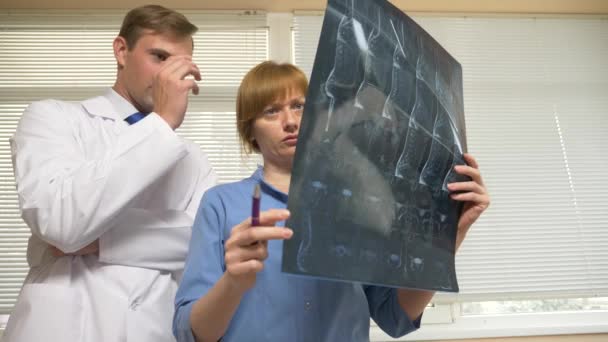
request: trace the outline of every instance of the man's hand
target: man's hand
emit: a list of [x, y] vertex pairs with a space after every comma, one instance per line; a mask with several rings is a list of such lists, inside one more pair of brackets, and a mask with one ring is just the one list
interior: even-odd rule
[[99, 240], [95, 240], [95, 241], [79, 250], [75, 252], [71, 253], [65, 253], [54, 246], [50, 246], [51, 253], [56, 257], [71, 256], [81, 256], [94, 254], [98, 254], [99, 248]]
[[[184, 55], [169, 57], [160, 71], [155, 75], [153, 83], [153, 90], [154, 112], [163, 118], [174, 130], [180, 126], [183, 122], [188, 103], [188, 94], [191, 90], [196, 96], [200, 90], [196, 82], [201, 80], [201, 76], [199, 68], [192, 60], [191, 56]], [[190, 74], [195, 79], [186, 79]]]

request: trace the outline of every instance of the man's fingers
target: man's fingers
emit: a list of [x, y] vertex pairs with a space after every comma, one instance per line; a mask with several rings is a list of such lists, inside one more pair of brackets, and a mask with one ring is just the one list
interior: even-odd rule
[[99, 240], [95, 240], [95, 241], [84, 247], [74, 252], [68, 253], [66, 253], [62, 251], [56, 247], [51, 245], [50, 248], [51, 253], [56, 257], [61, 257], [69, 255], [76, 256], [81, 256], [98, 253], [99, 249]]
[[157, 77], [161, 79], [165, 79], [169, 78], [173, 75], [175, 74], [176, 70], [180, 68], [183, 64], [184, 63], [188, 63], [190, 62], [184, 59], [185, 58], [169, 57], [164, 63], [164, 64], [160, 69], [158, 72]]
[[197, 81], [201, 81], [202, 79], [202, 75], [200, 70], [196, 64], [194, 63], [192, 63], [193, 67], [194, 67], [195, 71], [192, 75]]
[[179, 55], [181, 56], [169, 56], [162, 67], [160, 72], [170, 74], [174, 73], [179, 67], [185, 63], [192, 63], [192, 61], [191, 56], [183, 55]]
[[162, 81], [163, 80], [170, 80], [177, 81], [185, 79], [188, 75], [192, 75], [194, 79], [199, 81], [202, 79], [200, 70], [196, 64], [190, 59], [186, 56], [182, 56], [178, 57], [171, 57], [167, 60], [162, 68], [157, 75], [157, 78]]
[[57, 257], [61, 257], [67, 255], [62, 251], [58, 249], [58, 248], [54, 246], [50, 246], [50, 250], [53, 256]]
[[99, 251], [99, 247], [97, 242], [95, 242], [91, 244], [78, 251], [77, 250], [77, 255], [83, 255], [94, 254], [98, 252]]
[[159, 72], [165, 77], [172, 78], [177, 80], [184, 79], [186, 76], [191, 75], [196, 79], [199, 80], [201, 79], [201, 74], [200, 70], [196, 64], [192, 60], [185, 57], [177, 58], [173, 60], [168, 60], [166, 66]]
[[199, 87], [195, 80], [191, 79], [181, 81], [185, 83], [187, 88], [192, 90], [192, 92], [194, 95], [198, 95], [199, 93]]
[[[200, 90], [198, 84], [195, 82], [202, 80], [201, 75], [199, 70], [197, 66], [192, 63], [185, 64], [175, 63], [178, 64], [176, 69], [172, 69], [166, 70], [167, 74], [160, 76], [165, 78], [168, 80], [174, 80], [171, 82], [179, 82], [181, 89], [190, 89], [194, 95], [198, 95]], [[190, 75], [195, 78], [185, 78]]]
[[190, 75], [192, 75], [195, 79], [200, 80], [201, 78], [200, 70], [198, 68], [194, 63], [190, 62], [186, 63], [184, 63], [178, 66], [178, 68], [174, 70], [171, 74], [175, 79], [181, 80], [185, 78]]

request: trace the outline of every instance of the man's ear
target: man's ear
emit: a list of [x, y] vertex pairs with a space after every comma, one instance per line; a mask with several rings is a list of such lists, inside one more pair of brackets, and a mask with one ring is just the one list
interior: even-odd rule
[[115, 58], [117, 62], [118, 68], [121, 69], [125, 66], [126, 62], [126, 55], [128, 51], [127, 41], [123, 38], [125, 37], [118, 36], [114, 39], [113, 43], [113, 47]]

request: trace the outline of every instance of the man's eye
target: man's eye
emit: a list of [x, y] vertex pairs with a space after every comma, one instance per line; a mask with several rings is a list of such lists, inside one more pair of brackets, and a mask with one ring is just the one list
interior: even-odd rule
[[167, 58], [167, 56], [160, 54], [154, 54], [155, 58], [160, 61], [165, 61]]

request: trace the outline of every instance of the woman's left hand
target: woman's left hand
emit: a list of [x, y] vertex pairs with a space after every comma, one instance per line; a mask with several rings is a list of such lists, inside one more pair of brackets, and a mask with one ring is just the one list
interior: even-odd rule
[[478, 164], [473, 156], [465, 153], [464, 158], [468, 165], [459, 165], [455, 166], [455, 170], [458, 174], [465, 175], [471, 178], [471, 181], [457, 182], [448, 184], [448, 189], [451, 192], [450, 197], [455, 200], [465, 202], [462, 211], [458, 224], [458, 228], [456, 242], [456, 249], [457, 251], [471, 226], [490, 205], [490, 198], [480, 173]]

